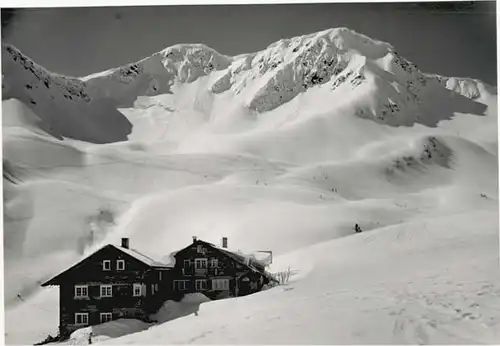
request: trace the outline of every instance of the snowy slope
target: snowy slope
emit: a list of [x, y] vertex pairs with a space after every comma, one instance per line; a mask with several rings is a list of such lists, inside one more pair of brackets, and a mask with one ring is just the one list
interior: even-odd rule
[[[114, 101], [107, 98], [90, 96], [81, 81], [71, 77], [60, 76], [49, 72], [24, 55], [13, 46], [2, 44], [2, 99], [14, 98], [19, 100], [35, 112], [44, 124], [44, 130], [56, 138], [67, 137], [97, 143], [104, 143], [125, 140], [127, 135], [130, 131], [131, 125], [115, 107]], [[5, 117], [16, 117], [16, 114], [5, 113]]]
[[[133, 64], [79, 78], [60, 76], [47, 71], [11, 46], [3, 46], [3, 123], [5, 243], [6, 331], [7, 343], [33, 343], [55, 331], [58, 324], [57, 289], [40, 289], [39, 284], [104, 243], [118, 243], [121, 236], [129, 236], [133, 247], [161, 259], [190, 242], [193, 235], [217, 245], [225, 235], [231, 248], [243, 250], [273, 250], [273, 271], [290, 266], [294, 274], [290, 285], [243, 298], [201, 304], [198, 316], [184, 316], [136, 334], [106, 342], [129, 343], [490, 343], [498, 340], [499, 284], [494, 274], [498, 267], [498, 154], [496, 89], [474, 79], [428, 75], [398, 54], [394, 47], [344, 27], [278, 41], [259, 52], [228, 57], [200, 44], [175, 45]], [[358, 223], [365, 233], [353, 235], [353, 224]]]
[[295, 272], [289, 285], [242, 298], [201, 304], [198, 313], [153, 327], [143, 332], [104, 342], [106, 344], [311, 344], [461, 344], [497, 344], [500, 336], [498, 307], [500, 307], [498, 272], [498, 249], [497, 210], [450, 215], [381, 229], [320, 244], [287, 254], [279, 259], [282, 265], [290, 264]]

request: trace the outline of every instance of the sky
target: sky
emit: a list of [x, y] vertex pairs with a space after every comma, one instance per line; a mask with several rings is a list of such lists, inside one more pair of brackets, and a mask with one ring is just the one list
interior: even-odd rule
[[389, 42], [405, 57], [417, 65], [422, 71], [450, 76], [478, 78], [492, 85], [497, 85], [496, 34], [496, 5], [494, 1], [469, 2], [455, 3], [348, 3], [233, 5], [111, 7], [54, 8], [2, 10], [2, 41], [13, 44], [37, 62], [51, 71], [74, 76], [83, 76], [139, 60], [174, 44], [183, 43], [203, 43], [224, 54], [233, 55], [257, 51], [282, 38], [292, 37], [335, 27], [347, 27], [377, 39]]

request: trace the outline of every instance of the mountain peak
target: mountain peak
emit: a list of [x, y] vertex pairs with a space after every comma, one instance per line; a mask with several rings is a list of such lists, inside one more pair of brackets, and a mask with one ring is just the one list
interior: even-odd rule
[[[230, 95], [235, 104], [245, 107], [251, 112], [265, 113], [282, 106], [310, 90], [321, 90], [326, 100], [338, 97], [342, 100], [350, 99], [359, 106], [353, 114], [392, 124], [410, 124], [420, 121], [427, 112], [423, 107], [436, 93], [446, 98], [452, 97], [445, 90], [481, 102], [485, 95], [496, 93], [492, 88], [478, 81], [428, 75], [420, 71], [417, 66], [400, 55], [391, 44], [374, 39], [345, 27], [340, 27], [295, 37], [282, 39], [257, 52], [230, 57], [222, 54], [204, 44], [176, 44], [139, 61], [81, 78], [67, 77], [52, 73], [38, 65], [12, 45], [3, 44], [4, 98], [16, 98], [50, 118], [53, 106], [48, 105], [58, 99], [58, 106], [67, 109], [79, 108], [74, 114], [80, 113], [87, 105], [101, 103], [98, 113], [110, 107], [132, 107], [138, 97], [175, 93], [175, 85], [191, 84], [204, 77], [203, 92], [208, 92], [210, 97], [221, 94]], [[124, 122], [123, 131], [115, 135], [123, 139], [130, 126]], [[71, 124], [67, 124], [59, 132], [66, 136]]]

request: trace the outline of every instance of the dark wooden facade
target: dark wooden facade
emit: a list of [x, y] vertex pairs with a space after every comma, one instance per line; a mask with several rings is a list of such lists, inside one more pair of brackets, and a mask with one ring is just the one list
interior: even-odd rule
[[[135, 318], [147, 321], [149, 314], [155, 312], [172, 293], [171, 275], [169, 275], [170, 268], [141, 260], [141, 256], [131, 256], [132, 250], [119, 248], [112, 245], [107, 245], [101, 249], [47, 282], [41, 286], [58, 285], [60, 293], [60, 323], [59, 328], [61, 337], [67, 336], [73, 331], [86, 325], [93, 325], [120, 318]], [[104, 270], [104, 261], [109, 261], [109, 270]], [[122, 261], [123, 268], [118, 268], [118, 261]], [[104, 285], [111, 285], [111, 291], [107, 289]], [[76, 314], [87, 314], [85, 318]], [[134, 285], [137, 287], [134, 295]], [[141, 288], [137, 289], [138, 284]]]
[[205, 294], [208, 298], [215, 299], [247, 295], [261, 290], [264, 285], [269, 283], [273, 278], [265, 272], [264, 266], [257, 262], [213, 245], [207, 242], [195, 239], [192, 244], [174, 254], [175, 260], [175, 264], [174, 269], [171, 273], [173, 277], [172, 280], [174, 294], [178, 297], [182, 297], [184, 294], [198, 292]]
[[264, 266], [257, 262], [204, 241], [194, 239], [193, 243], [174, 254], [175, 265], [162, 264], [129, 248], [128, 239], [124, 237], [121, 247], [107, 245], [55, 277], [46, 282], [42, 286], [58, 285], [60, 293], [60, 338], [67, 338], [74, 330], [90, 325], [94, 325], [120, 318], [132, 318], [149, 321], [149, 315], [155, 313], [166, 300], [180, 300], [185, 294], [197, 292], [205, 294], [209, 299], [217, 299], [247, 295], [261, 290], [263, 286], [274, 280], [265, 270]]

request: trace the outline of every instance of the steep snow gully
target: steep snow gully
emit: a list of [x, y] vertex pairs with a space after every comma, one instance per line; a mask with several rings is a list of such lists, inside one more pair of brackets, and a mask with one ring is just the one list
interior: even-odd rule
[[[169, 47], [140, 61], [83, 77], [68, 77], [49, 72], [11, 45], [2, 44], [2, 87], [6, 340], [7, 344], [33, 344], [58, 331], [58, 289], [40, 289], [39, 284], [103, 244], [118, 242], [120, 237], [129, 237], [134, 247], [160, 259], [190, 242], [193, 235], [214, 243], [226, 236], [234, 249], [273, 249], [272, 273], [291, 267], [290, 283], [246, 297], [210, 302], [195, 296], [178, 303], [166, 302], [158, 314], [162, 323], [153, 325], [123, 319], [77, 331], [67, 343], [86, 343], [91, 330], [96, 342], [124, 344], [263, 344], [286, 343], [369, 344], [496, 343], [500, 341], [500, 284], [498, 280], [498, 174], [497, 89], [476, 79], [427, 74], [399, 54], [393, 46], [343, 27], [278, 41], [258, 52], [229, 57], [201, 44], [182, 44]], [[356, 222], [364, 230], [358, 235], [352, 229]]]

